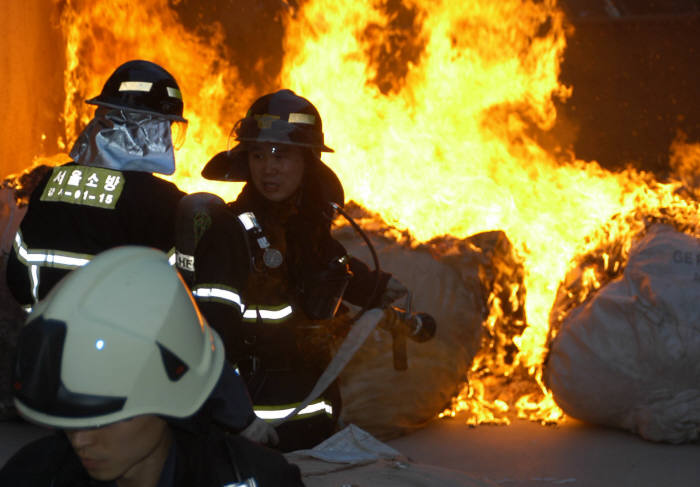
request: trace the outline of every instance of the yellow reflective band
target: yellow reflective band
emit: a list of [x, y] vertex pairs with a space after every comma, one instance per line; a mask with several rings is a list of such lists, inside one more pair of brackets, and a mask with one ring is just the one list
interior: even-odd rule
[[122, 81], [118, 91], [130, 91], [149, 92], [153, 86], [153, 82], [135, 81]]
[[19, 260], [26, 266], [28, 271], [32, 297], [37, 301], [40, 282], [40, 266], [72, 270], [88, 263], [94, 256], [87, 254], [81, 254], [69, 252], [63, 252], [55, 250], [38, 250], [28, 249], [25, 244], [22, 237], [21, 230], [18, 230], [14, 237], [13, 247]]
[[56, 250], [31, 250], [26, 247], [22, 239], [21, 233], [19, 230], [15, 236], [14, 247], [20, 261], [27, 265], [37, 264], [49, 267], [69, 269], [74, 269], [82, 266], [88, 263], [94, 256], [87, 254], [83, 254], [68, 252], [63, 252]]
[[287, 318], [293, 314], [293, 309], [291, 305], [282, 305], [283, 307], [270, 308], [266, 309], [249, 305], [245, 311], [244, 310], [243, 317], [244, 321], [251, 322], [256, 322], [258, 318], [265, 322], [278, 322]]
[[288, 118], [288, 122], [291, 123], [308, 124], [313, 125], [315, 122], [315, 116], [311, 114], [301, 113], [290, 113]]
[[244, 308], [240, 295], [235, 290], [216, 287], [197, 286], [193, 289], [192, 293], [195, 297], [205, 301], [212, 301], [221, 302], [229, 305], [233, 304], [239, 307], [242, 313]]
[[166, 87], [167, 91], [169, 97], [174, 98], [176, 98], [182, 100], [182, 96], [180, 90], [176, 88], [172, 87]]
[[36, 303], [39, 299], [38, 297], [39, 277], [39, 270], [37, 265], [30, 265], [30, 277], [31, 293]]
[[[285, 418], [294, 411], [296, 407], [295, 405], [273, 406], [259, 406], [255, 405], [254, 410], [256, 416], [263, 420], [270, 421]], [[333, 410], [332, 405], [322, 400], [320, 400], [307, 406], [298, 412], [296, 416], [291, 419], [302, 419], [321, 414], [333, 415]]]

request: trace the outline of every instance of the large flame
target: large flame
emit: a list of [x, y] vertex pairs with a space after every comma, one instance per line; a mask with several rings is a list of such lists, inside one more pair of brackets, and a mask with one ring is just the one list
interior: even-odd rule
[[[506, 392], [488, 393], [494, 382], [472, 373], [470, 387], [456, 398], [451, 413], [464, 409], [472, 412], [471, 422], [506, 421], [514, 414], [544, 421], [559, 421], [562, 417], [540, 380], [548, 333], [548, 317], [557, 289], [575, 258], [599, 246], [601, 241], [629, 240], [644, 222], [613, 216], [633, 214], [640, 209], [678, 208], [690, 205], [674, 193], [675, 186], [657, 184], [647, 175], [631, 169], [613, 175], [594, 162], [556, 158], [537, 143], [538, 136], [552, 127], [556, 119], [555, 100], [565, 100], [572, 91], [559, 82], [559, 67], [566, 48], [566, 20], [554, 0], [449, 1], [445, 0], [307, 0], [285, 17], [284, 64], [276, 86], [291, 88], [314, 102], [322, 114], [327, 144], [337, 151], [323, 158], [340, 176], [349, 198], [379, 213], [392, 225], [410, 232], [420, 243], [445, 233], [462, 238], [485, 230], [504, 230], [525, 266], [527, 327], [513, 340], [518, 350], [513, 363], [489, 363], [491, 378], [510, 377], [516, 369], [524, 370], [534, 389], [500, 385]], [[81, 101], [98, 93], [105, 79], [120, 62], [140, 57], [160, 63], [173, 73], [181, 85], [189, 127], [186, 145], [177, 153], [177, 171], [172, 179], [185, 191], [211, 191], [231, 200], [240, 189], [239, 185], [206, 183], [199, 175], [203, 162], [227, 146], [230, 129], [253, 99], [271, 88], [245, 85], [223, 46], [224, 29], [216, 23], [191, 33], [184, 28], [166, 0], [63, 0], [61, 17], [66, 40], [66, 141], [71, 143], [92, 112]], [[595, 288], [595, 274], [584, 275], [588, 288]], [[674, 150], [681, 161], [684, 144]], [[483, 357], [476, 358], [474, 370], [484, 363]], [[494, 305], [490, 322], [500, 308]]]

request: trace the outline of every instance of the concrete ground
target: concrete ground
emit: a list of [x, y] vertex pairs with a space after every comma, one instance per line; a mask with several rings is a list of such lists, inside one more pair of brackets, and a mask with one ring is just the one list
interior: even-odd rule
[[545, 427], [529, 421], [518, 421], [508, 426], [492, 426], [484, 425], [472, 428], [459, 419], [437, 420], [425, 429], [387, 443], [415, 461], [465, 471], [476, 479], [488, 480], [505, 487], [520, 487], [566, 485], [573, 487], [613, 486], [618, 487], [680, 487], [700, 485], [700, 444], [673, 445], [648, 442], [635, 435], [622, 431], [585, 424], [569, 418], [562, 425]]
[[[412, 434], [387, 442], [415, 462], [468, 473], [469, 477], [505, 487], [540, 487], [564, 485], [574, 487], [683, 487], [700, 485], [700, 444], [672, 445], [651, 443], [629, 433], [585, 424], [570, 419], [558, 426], [545, 427], [528, 421], [518, 421], [509, 426], [487, 426], [469, 427], [460, 419], [437, 420], [427, 427]], [[19, 448], [35, 438], [44, 434], [45, 430], [17, 421], [0, 422], [0, 466]]]

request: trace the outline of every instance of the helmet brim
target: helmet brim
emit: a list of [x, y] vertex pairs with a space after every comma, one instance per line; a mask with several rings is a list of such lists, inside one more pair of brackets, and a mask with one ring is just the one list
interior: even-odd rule
[[[248, 152], [246, 142], [268, 142], [260, 139], [255, 139], [250, 141], [242, 140], [236, 146], [229, 150], [218, 153], [207, 162], [202, 170], [201, 174], [205, 179], [221, 181], [241, 182], [245, 182], [249, 180], [250, 176], [248, 165]], [[319, 148], [318, 146], [308, 146], [297, 144], [287, 144], [296, 146], [319, 150], [322, 152], [334, 152], [334, 150], [324, 145]], [[280, 144], [279, 140], [271, 140], [269, 142]], [[323, 163], [318, 159], [319, 163]]]
[[[209, 180], [239, 182], [247, 182], [251, 179], [248, 164], [248, 152], [244, 144], [239, 144], [231, 150], [220, 152], [207, 162], [201, 173], [204, 178]], [[314, 162], [310, 167], [310, 171], [315, 182], [322, 189], [325, 199], [335, 202], [342, 206], [344, 202], [344, 191], [341, 182], [333, 170], [316, 157]]]
[[247, 182], [250, 176], [248, 165], [248, 153], [243, 144], [239, 144], [231, 150], [224, 151], [217, 154], [207, 162], [201, 173], [204, 178], [209, 180], [239, 182]]
[[96, 97], [85, 101], [84, 103], [98, 106], [120, 110], [128, 111], [132, 112], [143, 113], [152, 115], [169, 120], [183, 122], [188, 124], [188, 120], [180, 116], [176, 115], [165, 114], [153, 111], [134, 108], [126, 107], [116, 104], [103, 101], [98, 97]]
[[196, 414], [214, 390], [223, 370], [225, 359], [224, 345], [219, 335], [214, 329], [208, 328], [209, 338], [214, 352], [208, 364], [208, 370], [206, 374], [206, 383], [202, 384], [200, 377], [188, 377], [183, 379], [189, 382], [198, 381], [199, 395], [192, 396], [188, 404], [182, 402], [165, 407], [161, 404], [143, 405], [136, 407], [131, 407], [128, 400], [122, 409], [111, 413], [92, 416], [86, 416], [68, 417], [64, 415], [49, 414], [31, 407], [15, 397], [13, 402], [18, 413], [26, 420], [34, 424], [51, 428], [68, 429], [91, 428], [101, 427], [138, 416], [152, 414], [167, 418], [184, 419]]

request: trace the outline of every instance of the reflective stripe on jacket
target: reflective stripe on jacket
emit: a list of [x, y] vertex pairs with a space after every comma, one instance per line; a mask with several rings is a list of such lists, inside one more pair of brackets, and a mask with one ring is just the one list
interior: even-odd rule
[[292, 316], [294, 312], [293, 306], [286, 304], [274, 306], [264, 306], [253, 304], [245, 304], [237, 290], [221, 285], [201, 284], [195, 286], [192, 290], [193, 295], [200, 301], [207, 302], [217, 302], [238, 308], [242, 315], [244, 321], [250, 323], [280, 323], [286, 320]]
[[46, 295], [54, 285], [70, 271], [84, 265], [100, 252], [120, 245], [142, 245], [156, 248], [167, 253], [174, 247], [175, 213], [179, 201], [184, 194], [173, 184], [149, 173], [133, 171], [117, 171], [71, 163], [53, 168], [47, 172], [32, 192], [27, 210], [19, 226], [7, 264], [7, 284], [15, 299], [23, 306], [31, 306]]
[[[260, 418], [267, 421], [272, 421], [284, 418], [294, 411], [301, 402], [293, 404], [270, 406], [254, 405], [254, 413]], [[313, 416], [324, 414], [331, 416], [333, 415], [333, 408], [331, 404], [323, 399], [319, 399], [299, 411], [291, 420], [304, 419]]]

